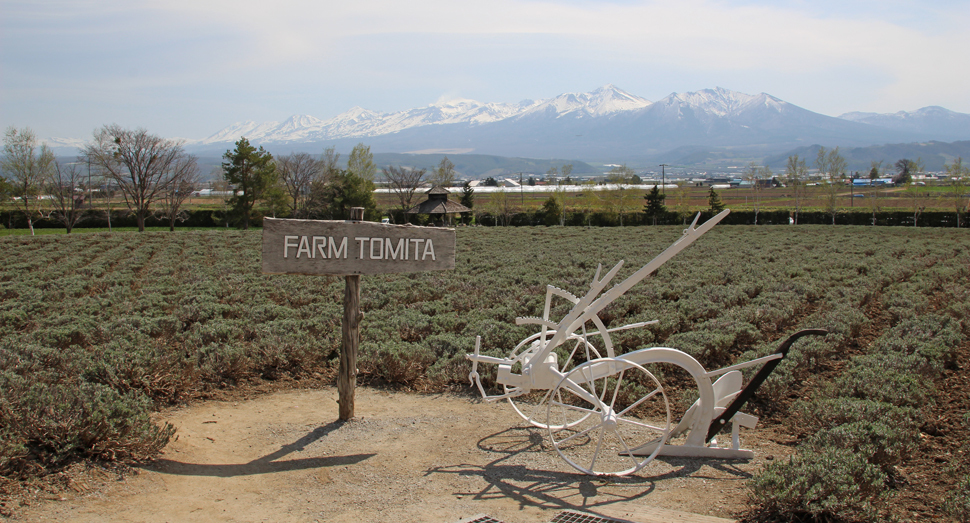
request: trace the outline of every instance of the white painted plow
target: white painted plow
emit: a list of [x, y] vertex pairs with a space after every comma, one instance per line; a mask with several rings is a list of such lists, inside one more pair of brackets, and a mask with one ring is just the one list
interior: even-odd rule
[[[650, 325], [656, 320], [608, 329], [597, 314], [603, 309], [713, 227], [730, 212], [726, 210], [697, 227], [699, 214], [676, 242], [626, 280], [603, 292], [623, 265], [622, 260], [600, 279], [602, 266], [598, 268], [588, 291], [581, 297], [549, 285], [542, 317], [517, 318], [515, 323], [537, 325], [540, 331], [522, 340], [506, 359], [480, 355], [480, 336], [476, 340], [475, 353], [466, 356], [473, 364], [469, 377], [487, 401], [508, 400], [519, 415], [534, 426], [548, 430], [551, 442], [563, 459], [582, 472], [595, 475], [626, 475], [635, 473], [659, 455], [690, 457], [744, 459], [752, 457], [752, 451], [740, 448], [739, 427], [754, 428], [758, 418], [738, 411], [785, 356], [793, 341], [807, 334], [825, 334], [825, 330], [803, 330], [789, 337], [774, 354], [709, 372], [693, 357], [677, 349], [662, 347], [647, 348], [616, 357], [610, 333]], [[672, 364], [689, 373], [697, 387], [698, 399], [675, 426], [671, 424], [670, 404], [660, 380], [647, 368], [654, 364]], [[503, 394], [487, 395], [478, 372], [479, 362], [498, 365], [496, 381], [504, 388]], [[574, 305], [559, 323], [549, 320], [553, 297], [563, 298]], [[762, 364], [760, 370], [743, 389], [741, 369]], [[714, 436], [731, 424], [731, 441], [721, 447]], [[685, 438], [676, 445], [670, 441], [685, 434]]]

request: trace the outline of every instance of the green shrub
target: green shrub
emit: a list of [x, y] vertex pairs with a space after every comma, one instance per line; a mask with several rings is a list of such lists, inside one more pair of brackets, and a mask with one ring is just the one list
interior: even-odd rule
[[788, 461], [770, 464], [748, 482], [753, 499], [758, 506], [756, 510], [760, 516], [785, 521], [799, 520], [801, 516], [808, 516], [824, 521], [828, 518], [839, 520], [875, 521], [879, 519], [879, 510], [885, 506], [888, 496], [885, 486], [886, 476], [879, 467], [852, 450], [825, 445], [820, 448], [808, 447], [802, 449]]
[[913, 454], [919, 445], [919, 432], [913, 424], [897, 425], [874, 421], [855, 421], [819, 431], [805, 442], [806, 446], [820, 451], [827, 447], [832, 447], [849, 450], [858, 455], [866, 458], [869, 463], [879, 466], [885, 473], [891, 474], [894, 467]]
[[173, 425], [157, 426], [148, 418], [153, 406], [143, 394], [134, 391], [124, 395], [105, 385], [86, 383], [28, 383], [22, 378], [7, 374], [0, 378], [0, 388], [6, 393], [0, 402], [0, 423], [7, 435], [0, 460], [9, 468], [13, 462], [24, 459], [24, 448], [28, 451], [29, 457], [43, 466], [59, 466], [77, 457], [90, 457], [105, 460], [140, 460], [149, 458], [166, 445], [175, 431]]
[[917, 408], [925, 405], [928, 400], [928, 389], [932, 388], [932, 383], [918, 373], [925, 360], [916, 356], [891, 353], [889, 354], [869, 354], [853, 358], [848, 366], [832, 385], [833, 391], [827, 394], [832, 397], [838, 396], [858, 398], [900, 406]]
[[809, 401], [799, 401], [792, 407], [802, 431], [813, 433], [836, 426], [861, 422], [879, 422], [892, 426], [907, 427], [916, 425], [920, 415], [918, 408], [898, 406], [887, 403], [857, 398], [839, 397], [835, 398], [820, 398]]

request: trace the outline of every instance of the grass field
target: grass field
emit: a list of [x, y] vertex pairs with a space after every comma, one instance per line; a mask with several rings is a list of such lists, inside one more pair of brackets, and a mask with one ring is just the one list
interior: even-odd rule
[[[773, 352], [778, 341], [799, 328], [822, 327], [831, 334], [799, 344], [762, 389], [753, 408], [769, 423], [787, 424], [802, 439], [796, 458], [751, 481], [758, 514], [827, 514], [845, 518], [876, 519], [948, 490], [963, 493], [962, 503], [934, 510], [941, 516], [970, 508], [970, 494], [957, 482], [968, 474], [965, 419], [933, 405], [966, 405], [942, 384], [954, 371], [966, 382], [956, 356], [966, 353], [970, 322], [970, 234], [966, 230], [811, 226], [797, 227], [718, 227], [600, 314], [608, 326], [657, 319], [659, 324], [616, 334], [619, 353], [651, 346], [676, 346], [710, 369]], [[172, 437], [172, 429], [151, 423], [153, 409], [247, 382], [333, 373], [339, 351], [343, 288], [342, 278], [260, 275], [260, 231], [225, 230], [0, 237], [0, 472], [9, 479], [49, 474], [78, 459], [131, 461], [151, 458]], [[468, 228], [459, 230], [455, 271], [362, 277], [361, 381], [427, 391], [466, 388], [469, 367], [464, 357], [480, 334], [484, 353], [504, 355], [533, 330], [515, 325], [515, 317], [541, 315], [547, 284], [582, 294], [600, 263], [608, 267], [623, 259], [622, 280], [679, 237], [681, 227], [611, 228]], [[905, 485], [899, 471], [924, 466], [925, 455], [950, 455], [946, 469], [928, 462], [937, 489]], [[691, 391], [670, 374], [671, 391], [689, 403]], [[804, 485], [805, 478], [833, 488], [826, 494]], [[927, 424], [940, 426], [941, 440], [926, 436]], [[556, 320], [567, 310], [563, 302], [552, 311]]]

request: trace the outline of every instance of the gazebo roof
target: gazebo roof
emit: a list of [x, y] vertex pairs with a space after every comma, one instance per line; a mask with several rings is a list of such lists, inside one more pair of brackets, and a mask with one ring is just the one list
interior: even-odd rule
[[446, 214], [466, 212], [470, 212], [470, 209], [456, 202], [453, 202], [446, 199], [430, 199], [413, 207], [406, 212], [409, 214]]
[[427, 200], [413, 207], [406, 212], [409, 214], [446, 214], [466, 212], [470, 212], [470, 209], [458, 203], [454, 202], [448, 200], [449, 190], [440, 186], [435, 185], [425, 193], [429, 196]]
[[437, 185], [435, 185], [425, 193], [429, 195], [436, 194], [441, 194], [448, 195], [451, 193], [447, 189]]

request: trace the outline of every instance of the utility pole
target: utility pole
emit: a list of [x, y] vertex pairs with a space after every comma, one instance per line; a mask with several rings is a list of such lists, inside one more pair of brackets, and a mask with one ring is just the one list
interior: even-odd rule
[[662, 168], [662, 193], [665, 194], [665, 168], [668, 164], [660, 164], [659, 166], [663, 167]]

